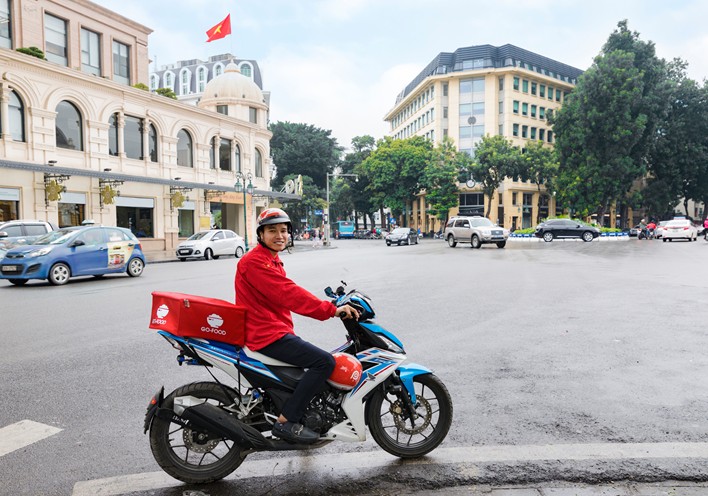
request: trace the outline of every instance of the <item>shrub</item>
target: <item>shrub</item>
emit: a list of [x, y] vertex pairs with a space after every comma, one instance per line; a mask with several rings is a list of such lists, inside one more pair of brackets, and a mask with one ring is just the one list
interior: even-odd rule
[[158, 88], [155, 92], [160, 95], [177, 100], [177, 97], [173, 90], [172, 90], [168, 88]]
[[16, 49], [17, 52], [23, 53], [43, 60], [47, 60], [43, 51], [37, 47], [32, 46], [32, 47], [27, 48], [21, 47]]
[[142, 83], [137, 83], [132, 86], [135, 88], [140, 89], [145, 91], [149, 91], [149, 87], [146, 84]]

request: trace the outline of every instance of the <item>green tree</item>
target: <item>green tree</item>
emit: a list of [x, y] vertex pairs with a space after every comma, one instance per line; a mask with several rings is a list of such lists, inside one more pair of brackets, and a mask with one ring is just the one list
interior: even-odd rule
[[432, 145], [430, 141], [420, 136], [415, 136], [403, 140], [386, 137], [378, 141], [376, 149], [362, 162], [361, 167], [369, 181], [367, 192], [378, 201], [390, 208], [392, 213], [397, 216], [403, 213], [409, 203], [421, 189], [421, 182], [423, 171], [431, 159]]
[[432, 215], [445, 222], [447, 221], [449, 210], [457, 206], [459, 201], [458, 186], [458, 178], [461, 172], [469, 170], [471, 159], [466, 152], [459, 152], [451, 138], [446, 137], [432, 150], [432, 158], [425, 169], [422, 178], [422, 184], [426, 191], [426, 203]]
[[342, 148], [331, 135], [331, 131], [321, 129], [309, 124], [282, 122], [277, 122], [270, 125], [269, 129], [273, 134], [270, 144], [271, 152], [276, 169], [276, 176], [272, 185], [274, 189], [281, 187], [284, 183], [287, 176], [300, 174], [309, 176], [317, 187], [322, 189], [326, 188], [327, 173], [331, 173], [339, 164]]
[[541, 222], [542, 189], [545, 185], [547, 192], [553, 188], [552, 183], [558, 172], [558, 162], [554, 149], [547, 147], [540, 141], [528, 143], [520, 158], [520, 167], [519, 171], [521, 179], [530, 181], [532, 183], [537, 185], [538, 197], [538, 212], [537, 223]]
[[557, 183], [560, 200], [582, 215], [596, 212], [599, 220], [603, 219], [611, 204], [625, 198], [635, 180], [644, 176], [648, 156], [654, 143], [656, 130], [667, 104], [668, 92], [665, 62], [656, 57], [653, 43], [641, 41], [637, 32], [629, 32], [626, 21], [622, 21], [611, 35], [591, 67], [579, 79], [578, 84], [559, 111], [551, 119], [555, 132], [560, 164]]
[[[374, 223], [373, 213], [381, 206], [372, 201], [372, 197], [366, 194], [366, 189], [369, 184], [368, 178], [359, 166], [371, 153], [375, 147], [375, 139], [369, 135], [354, 137], [351, 142], [351, 149], [353, 150], [345, 155], [340, 167], [343, 173], [350, 173], [357, 174], [359, 180], [355, 181], [350, 180], [346, 182], [347, 187], [345, 191], [347, 195], [346, 199], [352, 203], [352, 207], [355, 212], [364, 214], [364, 228], [367, 228], [367, 216], [371, 219], [372, 227]], [[358, 230], [358, 216], [355, 216], [356, 224]]]
[[[283, 206], [288, 213], [293, 223], [293, 228], [302, 231], [306, 224], [315, 227], [319, 227], [322, 222], [322, 217], [314, 215], [316, 210], [324, 210], [326, 207], [325, 192], [315, 184], [311, 177], [304, 175], [302, 176], [303, 186], [303, 191], [301, 200], [285, 202]], [[296, 180], [297, 175], [293, 174], [283, 178], [285, 183], [290, 179]], [[304, 223], [301, 219], [305, 219]]]
[[492, 197], [505, 177], [519, 179], [520, 150], [507, 139], [499, 135], [491, 136], [487, 135], [476, 145], [474, 158], [469, 171], [476, 182], [481, 185], [482, 190], [488, 201], [485, 217], [490, 217]]

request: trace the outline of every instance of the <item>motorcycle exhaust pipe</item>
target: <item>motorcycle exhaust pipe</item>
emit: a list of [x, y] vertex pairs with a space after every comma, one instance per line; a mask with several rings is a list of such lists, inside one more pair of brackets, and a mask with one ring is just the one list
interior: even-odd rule
[[174, 407], [174, 412], [182, 418], [197, 427], [203, 429], [212, 434], [232, 440], [241, 448], [260, 451], [272, 449], [271, 443], [256, 429], [242, 422], [218, 407], [201, 399], [188, 396], [175, 398]]

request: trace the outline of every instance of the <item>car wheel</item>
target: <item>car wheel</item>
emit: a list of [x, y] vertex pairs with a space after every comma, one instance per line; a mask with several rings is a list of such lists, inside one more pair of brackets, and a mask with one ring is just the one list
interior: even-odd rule
[[582, 237], [583, 241], [588, 242], [594, 241], [593, 240], [594, 238], [592, 233], [588, 231], [585, 232], [584, 231], [581, 237]]
[[503, 242], [497, 242], [496, 244], [498, 248], [504, 248], [506, 244], [506, 241], [501, 241]]
[[477, 249], [481, 248], [481, 242], [478, 236], [476, 234], [471, 237], [471, 247], [475, 249]]
[[235, 257], [238, 258], [242, 257], [244, 253], [244, 250], [241, 246], [237, 247], [235, 253]]
[[16, 286], [21, 286], [25, 285], [28, 281], [27, 279], [8, 279], [10, 283]]
[[51, 267], [49, 272], [48, 281], [53, 285], [62, 285], [67, 283], [71, 275], [70, 269], [67, 264], [61, 263], [56, 263]]
[[673, 240], [673, 238], [669, 238], [669, 242], [672, 242]]
[[662, 238], [662, 241], [665, 242], [668, 240], [666, 238]]
[[447, 239], [448, 245], [452, 248], [454, 248], [457, 244], [457, 242], [455, 240], [453, 235], [451, 234], [450, 234]]
[[139, 277], [142, 273], [144, 269], [144, 265], [143, 261], [139, 258], [135, 257], [129, 261], [127, 272], [129, 276], [134, 277]]
[[544, 232], [543, 235], [543, 240], [546, 242], [552, 242], [554, 238], [554, 234], [551, 232]]
[[391, 246], [391, 242], [390, 241], [386, 241], [386, 245], [390, 247]]
[[204, 256], [205, 260], [209, 260], [213, 258], [213, 251], [209, 248], [208, 247], [205, 251]]

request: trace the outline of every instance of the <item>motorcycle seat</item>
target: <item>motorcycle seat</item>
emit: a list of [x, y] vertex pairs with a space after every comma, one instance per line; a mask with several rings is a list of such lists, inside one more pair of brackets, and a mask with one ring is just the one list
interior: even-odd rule
[[244, 346], [242, 349], [247, 356], [251, 358], [259, 361], [266, 365], [274, 366], [287, 367], [295, 367], [294, 365], [269, 357], [265, 355], [249, 349], [248, 347]]

